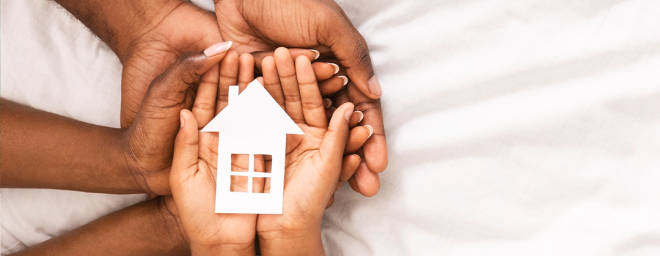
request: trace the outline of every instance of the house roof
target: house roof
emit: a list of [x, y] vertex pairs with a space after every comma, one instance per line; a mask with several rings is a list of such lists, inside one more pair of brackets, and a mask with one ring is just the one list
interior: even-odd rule
[[231, 97], [228, 106], [224, 109], [201, 130], [204, 132], [236, 132], [241, 133], [258, 132], [262, 132], [266, 131], [276, 133], [299, 134], [305, 134], [272, 97], [260, 83], [255, 78], [246, 88], [241, 94], [235, 97]]

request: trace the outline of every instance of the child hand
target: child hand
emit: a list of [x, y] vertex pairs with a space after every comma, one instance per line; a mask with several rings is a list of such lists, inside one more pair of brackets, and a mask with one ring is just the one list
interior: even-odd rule
[[[193, 255], [217, 254], [228, 253], [234, 255], [254, 255], [254, 244], [256, 224], [256, 214], [221, 214], [215, 213], [214, 206], [216, 191], [218, 133], [199, 132], [224, 107], [222, 103], [223, 97], [215, 98], [219, 90], [222, 95], [222, 87], [231, 84], [236, 84], [239, 70], [239, 57], [237, 53], [230, 50], [220, 65], [219, 74], [217, 68], [213, 68], [202, 77], [202, 82], [199, 87], [192, 111], [184, 110], [180, 112], [181, 122], [181, 127], [176, 139], [170, 181], [175, 204], [184, 229], [188, 237]], [[242, 64], [241, 74], [245, 73]]]
[[[257, 229], [262, 254], [313, 255], [324, 254], [320, 235], [323, 212], [335, 190], [342, 168], [342, 161], [349, 134], [349, 120], [353, 114], [353, 105], [349, 103], [344, 104], [335, 110], [330, 121], [326, 118], [326, 111], [311, 63], [308, 58], [298, 57], [294, 67], [292, 58], [286, 49], [281, 48], [275, 51], [275, 62], [282, 62], [277, 65], [280, 81], [273, 83], [276, 77], [270, 72], [264, 71], [264, 86], [306, 134], [287, 136], [283, 215], [259, 215], [257, 221]], [[270, 64], [264, 64], [264, 70], [269, 70]]]

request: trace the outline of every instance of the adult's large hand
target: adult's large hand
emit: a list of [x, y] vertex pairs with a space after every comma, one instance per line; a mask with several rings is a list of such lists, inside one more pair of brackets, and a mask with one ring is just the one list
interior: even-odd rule
[[215, 0], [215, 8], [221, 34], [225, 40], [232, 40], [235, 44], [234, 49], [239, 52], [271, 51], [279, 46], [317, 49], [325, 56], [334, 57], [346, 68], [346, 72], [351, 80], [346, 90], [339, 94], [335, 103], [348, 100], [355, 104], [355, 109], [364, 113], [363, 123], [373, 126], [373, 134], [362, 149], [366, 164], [362, 164], [352, 179], [352, 187], [367, 197], [377, 193], [379, 186], [378, 173], [384, 171], [387, 165], [387, 149], [379, 98], [382, 93], [379, 83], [374, 74], [367, 44], [338, 5], [333, 0], [305, 0], [301, 1], [287, 0]]

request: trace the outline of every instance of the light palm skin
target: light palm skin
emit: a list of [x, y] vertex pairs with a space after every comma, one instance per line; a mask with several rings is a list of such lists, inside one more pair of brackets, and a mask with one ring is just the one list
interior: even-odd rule
[[[230, 51], [220, 64], [219, 74], [217, 68], [205, 73], [200, 84], [192, 111], [183, 110], [181, 114], [182, 129], [194, 127], [196, 151], [190, 159], [181, 160], [181, 147], [175, 146], [172, 174], [170, 179], [176, 210], [171, 210], [178, 213], [187, 235], [193, 255], [219, 252], [228, 255], [254, 255], [254, 244], [257, 214], [216, 214], [214, 206], [216, 190], [216, 185], [218, 137], [218, 133], [200, 132], [203, 127], [226, 106], [226, 97], [217, 98], [219, 85], [234, 84], [238, 81], [226, 81], [236, 79], [238, 75], [238, 53]], [[180, 134], [175, 143], [182, 143]]]
[[361, 165], [350, 181], [353, 188], [367, 197], [377, 194], [380, 184], [378, 174], [387, 168], [387, 147], [379, 97], [381, 93], [380, 88], [374, 91], [370, 85], [376, 83], [367, 44], [337, 4], [331, 0], [215, 0], [215, 8], [222, 38], [236, 42], [235, 49], [240, 52], [271, 51], [280, 46], [318, 49], [326, 58], [339, 60], [351, 80], [346, 88], [335, 95], [333, 100], [336, 107], [346, 102], [353, 102], [355, 109], [364, 113], [363, 124], [369, 124], [373, 129], [373, 135], [365, 145], [361, 153], [366, 164]]

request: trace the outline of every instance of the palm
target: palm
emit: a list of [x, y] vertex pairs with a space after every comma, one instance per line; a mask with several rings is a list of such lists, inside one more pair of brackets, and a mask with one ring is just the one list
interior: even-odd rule
[[314, 127], [299, 123], [298, 125], [305, 135], [288, 135], [283, 200], [283, 215], [259, 215], [257, 222], [260, 231], [267, 231], [287, 229], [306, 229], [306, 220], [313, 218], [316, 212], [310, 214], [309, 209], [318, 209], [323, 210], [332, 193], [340, 172], [331, 170], [338, 170], [340, 165], [327, 158], [330, 154], [321, 150], [322, 145], [327, 128]]
[[[141, 37], [131, 45], [132, 50], [122, 61], [123, 65], [122, 80], [122, 93], [121, 126], [126, 127], [131, 125], [140, 106], [149, 85], [158, 75], [162, 73], [184, 52], [201, 50], [215, 43], [223, 41], [217, 26], [216, 20], [213, 15], [198, 8], [189, 3], [170, 2], [169, 6], [162, 7], [163, 12], [170, 11], [165, 16], [152, 22], [153, 26], [149, 27], [143, 32]], [[194, 90], [189, 90], [190, 100], [194, 95]]]
[[[167, 70], [170, 65], [186, 51], [198, 51], [222, 40], [216, 25], [214, 16], [195, 7], [188, 3], [171, 2], [170, 6], [163, 6], [162, 12], [168, 11], [166, 15], [151, 24], [157, 24], [144, 31], [141, 37], [133, 43], [131, 52], [123, 59], [122, 88], [121, 127], [126, 128], [132, 126], [147, 90], [154, 79]], [[173, 140], [176, 134], [168, 131], [178, 128], [178, 116], [174, 116], [169, 123], [165, 123], [160, 128], [162, 136], [158, 136], [154, 139], [146, 140], [133, 147], [133, 159], [135, 163], [136, 173], [143, 175], [142, 179], [146, 182], [147, 190], [160, 194], [169, 193], [167, 178], [171, 164]], [[188, 87], [185, 91], [185, 96], [180, 98], [175, 102], [167, 102], [166, 105], [181, 105], [186, 108], [191, 107], [195, 94], [196, 88]]]

